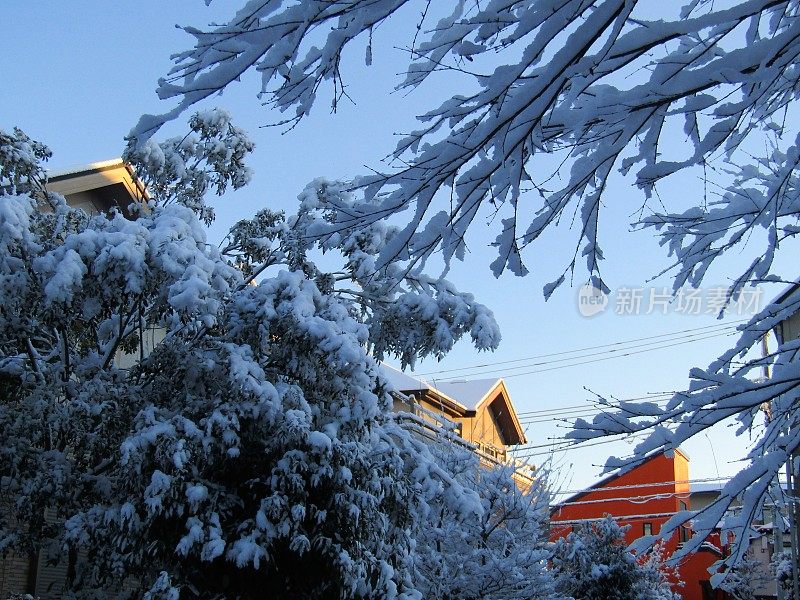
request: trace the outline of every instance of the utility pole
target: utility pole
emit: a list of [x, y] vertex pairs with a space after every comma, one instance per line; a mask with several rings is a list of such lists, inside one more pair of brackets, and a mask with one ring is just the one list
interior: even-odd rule
[[[774, 548], [773, 557], [783, 551], [783, 537], [782, 533], [783, 525], [783, 519], [776, 502], [773, 506], [773, 522]], [[784, 590], [780, 581], [776, 578], [776, 596], [777, 600], [786, 600]]]
[[[794, 481], [792, 465], [792, 458], [786, 464], [786, 483], [787, 487], [786, 494], [790, 501], [787, 512], [790, 526], [790, 542], [792, 566], [792, 573], [793, 591], [792, 600], [800, 600], [798, 593], [797, 555], [798, 557], [797, 539], [796, 503], [794, 501]], [[784, 522], [776, 502], [773, 506], [774, 555], [783, 552], [783, 532]], [[771, 376], [769, 365], [766, 359], [769, 355], [768, 332], [761, 337], [762, 357], [764, 361], [762, 368], [762, 378], [768, 380]], [[766, 425], [772, 420], [771, 402], [766, 402], [760, 406], [765, 415]], [[776, 590], [777, 600], [786, 600], [785, 590], [776, 576]], [[782, 492], [780, 484], [780, 477], [776, 476], [777, 494]], [[779, 339], [779, 345], [782, 339], [782, 334]]]
[[788, 513], [791, 539], [792, 579], [793, 600], [800, 600], [800, 582], [798, 579], [798, 534], [797, 513], [796, 490], [796, 481], [794, 469], [794, 459], [795, 455], [793, 452], [786, 464], [787, 489], [788, 503]]
[[[786, 496], [788, 500], [788, 515], [790, 530], [790, 543], [792, 567], [792, 600], [800, 600], [800, 586], [798, 557], [800, 553], [800, 538], [798, 538], [798, 519], [800, 515], [798, 511], [797, 492], [798, 477], [795, 471], [795, 464], [799, 458], [798, 449], [796, 448], [791, 451], [785, 466], [786, 474]], [[786, 342], [783, 321], [774, 332], [777, 338], [779, 347]], [[768, 338], [768, 332], [761, 337], [762, 356], [764, 360], [769, 355]], [[762, 376], [767, 380], [771, 375], [766, 359], [762, 367]], [[766, 414], [767, 421], [773, 419], [769, 403], [762, 407]], [[779, 586], [779, 594], [783, 593]]]

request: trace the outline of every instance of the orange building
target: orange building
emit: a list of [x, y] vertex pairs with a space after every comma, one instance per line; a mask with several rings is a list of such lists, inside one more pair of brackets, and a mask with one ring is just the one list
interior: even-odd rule
[[[670, 454], [655, 454], [633, 469], [603, 478], [588, 489], [566, 499], [553, 507], [551, 514], [551, 534], [554, 539], [565, 536], [576, 527], [609, 515], [622, 526], [629, 526], [625, 539], [628, 544], [641, 537], [658, 534], [665, 523], [676, 513], [690, 509], [689, 459], [682, 451], [676, 450]], [[730, 597], [723, 592], [711, 589], [709, 567], [723, 555], [718, 537], [713, 535], [695, 552], [686, 557], [678, 566], [674, 589], [686, 600], [726, 600]], [[692, 534], [688, 526], [683, 526], [665, 544], [666, 556], [673, 554]]]

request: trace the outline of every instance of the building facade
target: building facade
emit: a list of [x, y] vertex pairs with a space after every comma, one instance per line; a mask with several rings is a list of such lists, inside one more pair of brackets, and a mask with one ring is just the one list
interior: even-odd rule
[[515, 461], [509, 454], [510, 447], [526, 443], [526, 437], [503, 379], [484, 379], [464, 381], [428, 382], [410, 376], [383, 363], [381, 369], [384, 376], [393, 388], [393, 410], [401, 421], [424, 436], [437, 436], [441, 430], [452, 430], [465, 447], [477, 453], [486, 464], [514, 464], [516, 481], [522, 486], [530, 485], [534, 469], [532, 465]]
[[[658, 535], [665, 523], [677, 513], [692, 509], [688, 457], [680, 449], [668, 454], [655, 454], [636, 467], [602, 479], [587, 489], [556, 504], [551, 511], [552, 538], [563, 537], [576, 528], [609, 515], [622, 526], [627, 526], [626, 539], [627, 544], [645, 536]], [[722, 557], [725, 549], [716, 534], [709, 537], [695, 553], [689, 555], [678, 565], [673, 583], [673, 589], [686, 600], [729, 600], [730, 596], [711, 587], [709, 568]], [[694, 534], [688, 525], [681, 528], [663, 543], [665, 555], [670, 556]]]
[[[47, 190], [63, 195], [70, 205], [81, 208], [89, 214], [103, 212], [115, 208], [125, 213], [131, 204], [147, 197], [140, 180], [136, 179], [131, 168], [119, 158], [51, 174], [48, 179]], [[68, 559], [58, 545], [52, 544], [49, 548], [27, 555], [9, 552], [0, 556], [0, 598], [6, 598], [9, 593], [29, 593], [43, 600], [54, 600], [62, 596], [67, 575]], [[0, 511], [4, 507], [0, 497]]]

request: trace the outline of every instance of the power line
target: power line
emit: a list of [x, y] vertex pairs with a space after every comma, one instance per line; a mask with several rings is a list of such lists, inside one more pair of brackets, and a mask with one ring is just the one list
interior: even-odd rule
[[[536, 413], [542, 413], [559, 412], [564, 410], [579, 409], [584, 409], [589, 408], [584, 404], [577, 405], [574, 405], [562, 407], [556, 407], [548, 409], [535, 410], [531, 411], [520, 411], [516, 413], [518, 416], [525, 415], [525, 416]], [[657, 398], [665, 396], [672, 396], [677, 392], [673, 392], [659, 392], [646, 395], [619, 399], [614, 398], [618, 403]]]
[[[625, 441], [641, 439], [647, 436], [648, 432], [636, 432], [638, 433], [629, 435], [625, 438], [618, 438], [610, 439], [606, 437], [599, 439], [592, 438], [587, 440], [574, 440], [563, 438], [552, 438], [553, 442], [546, 444], [530, 445], [516, 449], [511, 451], [516, 458], [520, 458], [550, 454], [554, 452], [560, 452], [577, 450], [593, 446]], [[612, 434], [615, 435], [623, 435], [621, 434]]]
[[[664, 349], [677, 346], [718, 337], [731, 335], [733, 333], [724, 332], [691, 340], [683, 341], [671, 344], [666, 344], [658, 347], [633, 351], [618, 355], [599, 357], [584, 361], [563, 365], [559, 365], [542, 369], [536, 369], [520, 373], [514, 373], [506, 375], [501, 375], [504, 379], [540, 373], [571, 367], [631, 356], [651, 351]], [[497, 372], [504, 373], [499, 369], [478, 373], [476, 375], [488, 374]], [[437, 381], [446, 382], [459, 378], [451, 377], [449, 378], [442, 378]], [[431, 380], [434, 387], [437, 380]]]
[[679, 480], [666, 480], [666, 481], [631, 484], [616, 486], [592, 487], [575, 490], [560, 490], [555, 494], [564, 495], [568, 494], [573, 495], [595, 491], [607, 491], [626, 490], [640, 488], [657, 487], [667, 485], [719, 482], [723, 481], [727, 482], [729, 478], [723, 477], [712, 477], [706, 478]]
[[[499, 365], [511, 364], [519, 362], [524, 362], [541, 358], [550, 358], [554, 356], [559, 356], [567, 354], [573, 354], [593, 350], [608, 348], [649, 340], [656, 340], [659, 338], [670, 338], [691, 332], [689, 336], [695, 336], [704, 333], [714, 332], [715, 330], [728, 329], [733, 329], [736, 325], [744, 320], [723, 324], [716, 324], [697, 328], [693, 328], [670, 333], [651, 336], [593, 346], [572, 350], [533, 356], [525, 358], [503, 361], [495, 361], [467, 367], [447, 369], [423, 373], [416, 376], [421, 376], [459, 371], [469, 370]], [[662, 340], [649, 343], [659, 343], [671, 340]]]
[[413, 375], [416, 377], [421, 377], [443, 373], [448, 373], [460, 371], [470, 371], [474, 369], [484, 368], [494, 366], [511, 364], [544, 358], [550, 358], [556, 356], [562, 356], [568, 354], [574, 354], [591, 350], [595, 350], [629, 344], [642, 341], [653, 340], [660, 338], [667, 338], [691, 332], [695, 332], [699, 333], [705, 331], [712, 330], [733, 328], [739, 323], [747, 321], [747, 319], [742, 319], [723, 324], [720, 323], [706, 326], [686, 329], [668, 333], [648, 336], [581, 348], [577, 349], [537, 355], [522, 358], [503, 361], [495, 361], [458, 368], [444, 369], [416, 374]]
[[[615, 520], [652, 519], [675, 516], [676, 512], [662, 512], [660, 513], [645, 513], [626, 515], [608, 515], [608, 517]], [[593, 517], [561, 520], [556, 518], [551, 518], [552, 527], [556, 527], [560, 525], [570, 525], [577, 524], [592, 523], [602, 518], [603, 517]]]
[[[512, 367], [509, 369], [517, 369], [535, 366], [544, 366], [550, 364], [590, 357], [588, 360], [559, 365], [520, 373], [507, 374], [507, 370], [495, 369], [474, 373], [472, 375], [487, 375], [499, 372], [504, 379], [554, 370], [620, 358], [677, 346], [724, 336], [732, 335], [734, 331], [721, 331], [700, 337], [690, 338], [683, 340], [642, 349], [638, 350], [623, 349], [606, 351], [606, 355], [615, 352], [623, 352], [607, 356], [587, 355], [572, 357], [568, 359], [562, 359]], [[435, 386], [436, 381], [446, 382], [459, 379], [456, 376], [431, 380]]]
[[[523, 419], [519, 421], [522, 426], [529, 426], [541, 424], [568, 424], [572, 423], [578, 419], [582, 419], [590, 421], [599, 415], [604, 414], [615, 414], [616, 407], [609, 407], [609, 410], [588, 411], [577, 413], [570, 413], [562, 416], [550, 415], [535, 418]], [[663, 404], [656, 404], [659, 410], [665, 410], [667, 405]], [[634, 418], [640, 415], [633, 414]]]
[[[556, 413], [545, 415], [529, 417], [519, 419], [521, 425], [527, 425], [557, 421], [570, 421], [579, 418], [592, 417], [611, 410], [618, 410], [622, 408], [621, 406], [612, 405], [589, 411], [588, 407], [582, 411], [568, 411], [560, 415]], [[669, 402], [670, 398], [666, 398], [652, 403], [657, 405]]]
[[[570, 447], [586, 443], [589, 446], [588, 442], [597, 441], [604, 441], [608, 443], [612, 443], [618, 441], [623, 441], [618, 439], [610, 439], [596, 440], [592, 438], [585, 440], [573, 440], [568, 438], [554, 437], [550, 443], [542, 444], [528, 444], [515, 446], [511, 451], [512, 453], [544, 448], [551, 448], [558, 445], [564, 445]], [[638, 432], [633, 434], [629, 435], [628, 439], [635, 436], [640, 436], [649, 435], [649, 432]], [[612, 435], [624, 435], [622, 434], [609, 434]]]
[[[630, 351], [640, 348], [656, 350], [660, 348], [667, 343], [688, 343], [705, 340], [723, 335], [734, 334], [735, 327], [727, 327], [723, 329], [706, 332], [689, 334], [673, 338], [603, 350], [602, 354], [610, 355], [620, 353], [620, 357], [632, 353]], [[506, 372], [538, 366], [545, 366], [572, 361], [584, 358], [595, 357], [600, 353], [596, 352], [548, 360], [501, 368], [492, 368], [486, 371], [471, 372], [470, 375], [479, 375], [493, 373], [499, 371]], [[436, 378], [432, 378], [431, 381], [457, 379], [463, 375], [453, 375]]]
[[[599, 438], [590, 438], [578, 440], [561, 436], [547, 438], [552, 442], [544, 444], [521, 444], [513, 447], [512, 452], [516, 452], [544, 448], [549, 448], [555, 445], [562, 444], [572, 446], [595, 441]], [[631, 433], [617, 433], [605, 434], [599, 437], [606, 440], [610, 443], [619, 440], [613, 439], [606, 439], [612, 436], [628, 435], [628, 439], [635, 436], [642, 436], [649, 435], [650, 431], [645, 430]]]
[[[644, 504], [653, 500], [664, 500], [672, 497], [681, 498], [687, 498], [691, 492], [685, 491], [683, 492], [668, 492], [631, 496], [617, 496], [587, 500], [568, 501], [555, 504], [560, 508], [568, 506], [585, 505], [598, 504], [612, 502], [629, 502], [632, 504]], [[605, 488], [597, 488], [593, 491], [602, 492]]]
[[514, 453], [514, 458], [521, 459], [530, 458], [538, 456], [544, 456], [558, 452], [565, 452], [579, 450], [594, 446], [626, 441], [643, 439], [649, 435], [649, 431], [637, 434], [629, 435], [623, 439], [618, 438], [612, 439], [604, 439], [586, 443], [581, 441], [569, 442], [570, 441], [557, 442], [548, 445], [534, 446], [524, 449], [527, 450], [538, 448], [550, 448], [550, 450], [530, 453], [518, 455]]

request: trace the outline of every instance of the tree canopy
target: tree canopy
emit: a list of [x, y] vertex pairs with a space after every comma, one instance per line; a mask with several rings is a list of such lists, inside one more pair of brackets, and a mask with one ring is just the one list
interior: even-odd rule
[[556, 588], [558, 592], [577, 600], [677, 600], [681, 597], [673, 591], [668, 580], [668, 570], [664, 568], [663, 559], [660, 549], [638, 558], [629, 552], [625, 543], [625, 528], [619, 526], [611, 517], [591, 523], [587, 523], [557, 541], [553, 550], [553, 566], [556, 576]]
[[[67, 550], [69, 578], [77, 597], [213, 598], [276, 595], [310, 598], [420, 598], [413, 548], [432, 505], [467, 520], [484, 516], [480, 498], [439, 465], [425, 445], [393, 420], [388, 385], [377, 369], [376, 356], [393, 355], [405, 362], [446, 352], [458, 337], [471, 336], [477, 347], [493, 348], [500, 339], [491, 312], [447, 282], [408, 275], [405, 269], [375, 271], [375, 254], [398, 230], [381, 223], [342, 232], [324, 246], [311, 233], [326, 222], [328, 202], [347, 203], [348, 193], [322, 180], [309, 186], [296, 216], [265, 211], [236, 225], [220, 249], [208, 243], [202, 221], [214, 219], [203, 195], [245, 185], [250, 176], [244, 162], [253, 145], [222, 110], [207, 110], [193, 116], [186, 136], [129, 147], [126, 155], [151, 192], [124, 211], [93, 215], [67, 205], [63, 197], [49, 191], [42, 163], [51, 153], [19, 130], [0, 133], [0, 425], [0, 551], [36, 552], [51, 542]], [[317, 250], [339, 251], [343, 270], [327, 272], [313, 261]]]

